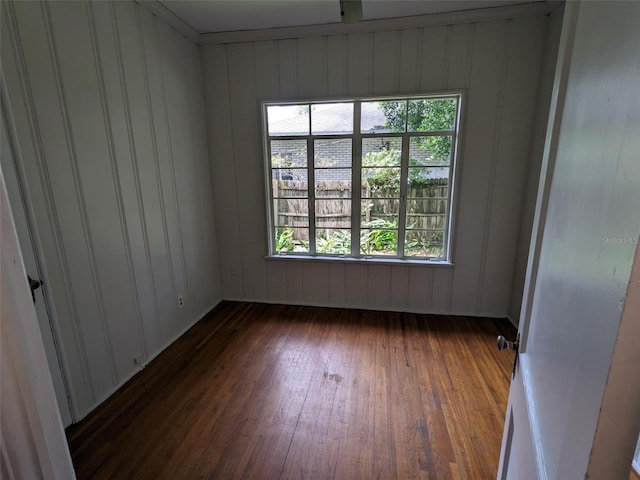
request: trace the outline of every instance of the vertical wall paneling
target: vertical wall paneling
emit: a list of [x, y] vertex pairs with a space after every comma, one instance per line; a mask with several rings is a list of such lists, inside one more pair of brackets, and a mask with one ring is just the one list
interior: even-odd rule
[[364, 33], [348, 34], [347, 53], [347, 94], [352, 95], [365, 95], [373, 92], [372, 51], [371, 52], [374, 34]]
[[[187, 38], [175, 34], [171, 28], [157, 20], [156, 22], [160, 37], [159, 45], [166, 58], [162, 63], [167, 107], [166, 112], [172, 147], [172, 180], [174, 185], [180, 235], [178, 239], [182, 264], [180, 270], [184, 276], [182, 288], [177, 292], [184, 296], [184, 306], [180, 311], [178, 331], [183, 330], [189, 323], [189, 319], [199, 318], [214, 306], [210, 293], [197, 286], [207, 285], [218, 291], [220, 286], [217, 271], [217, 247], [212, 194], [211, 169], [208, 157], [201, 65], [199, 51]], [[212, 268], [202, 268], [203, 264]]]
[[328, 275], [328, 264], [325, 262], [308, 262], [303, 264], [302, 285], [302, 294], [301, 298], [304, 303], [314, 305], [327, 305], [329, 300], [327, 273]]
[[[105, 141], [95, 132], [89, 132], [79, 119], [70, 117], [72, 113], [85, 114], [91, 106], [96, 107], [96, 93], [94, 72], [88, 72], [86, 85], [72, 79], [73, 73], [63, 69], [69, 68], [68, 57], [59, 54], [59, 49], [70, 48], [85, 61], [90, 59], [90, 53], [85, 50], [89, 45], [88, 30], [79, 28], [73, 32], [61, 21], [64, 32], [55, 32], [56, 23], [48, 3], [42, 3], [44, 29], [52, 68], [52, 92], [56, 100], [47, 105], [47, 115], [55, 110], [60, 120], [57, 137], [49, 137], [45, 149], [57, 150], [61, 156], [60, 161], [66, 162], [65, 168], [67, 175], [57, 186], [61, 195], [63, 189], [68, 192], [67, 201], [77, 207], [77, 216], [65, 224], [70, 229], [64, 241], [69, 247], [69, 252], [75, 252], [68, 256], [72, 274], [71, 281], [72, 287], [77, 294], [75, 299], [83, 324], [95, 392], [110, 390], [115, 383], [117, 374], [113, 356], [113, 348], [107, 323], [104, 301], [93, 238], [100, 242], [101, 227], [95, 219], [93, 223], [94, 231], [89, 221], [89, 212], [110, 214], [109, 208], [104, 209], [95, 202], [87, 202], [83, 180], [90, 180], [93, 174], [90, 167], [81, 165], [79, 157], [83, 160], [91, 148], [82, 136], [85, 132], [99, 143]], [[68, 96], [67, 92], [76, 92], [76, 87], [83, 96], [92, 96], [89, 105], [82, 105], [74, 95]], [[112, 185], [107, 181], [99, 192], [110, 197]], [[76, 17], [85, 17], [79, 22], [86, 23], [83, 4], [81, 10], [74, 12]], [[78, 48], [77, 42], [84, 42], [83, 48]], [[81, 138], [81, 144], [75, 144], [75, 138]], [[76, 252], [83, 250], [84, 255], [76, 256]], [[106, 179], [111, 178], [107, 170]], [[66, 210], [62, 216], [61, 221], [66, 215]], [[93, 357], [94, 348], [97, 355]], [[99, 123], [103, 121], [100, 115]]]
[[264, 199], [264, 163], [261, 155], [260, 134], [261, 128], [254, 76], [255, 72], [254, 47], [252, 43], [242, 43], [228, 46], [228, 61], [230, 89], [230, 96], [234, 99], [231, 114], [231, 124], [234, 134], [234, 139], [240, 139], [234, 143], [234, 158], [241, 174], [242, 186], [236, 193], [240, 230], [240, 246], [242, 254], [243, 285], [246, 298], [264, 298], [266, 291], [264, 268], [264, 257], [267, 252], [265, 208], [256, 209], [253, 200], [256, 196]]
[[[477, 24], [462, 24], [447, 27], [447, 47], [448, 55], [444, 67], [443, 65], [446, 84], [446, 88], [451, 89], [470, 88], [471, 83], [470, 72], [473, 65], [472, 61], [476, 55], [497, 54], [497, 52], [476, 51], [482, 46], [475, 43]], [[501, 23], [496, 23], [493, 28], [500, 28]]]
[[[225, 253], [220, 256], [220, 272], [225, 281], [220, 285], [223, 298], [243, 298], [243, 283], [240, 246], [240, 220], [234, 207], [237, 203], [236, 166], [234, 161], [233, 148], [236, 137], [231, 127], [231, 100], [229, 94], [229, 85], [226, 46], [214, 46], [202, 50], [203, 74], [208, 81], [204, 90], [206, 104], [209, 145], [209, 154], [211, 158], [214, 206], [226, 206], [216, 210], [217, 225], [217, 239], [220, 251]], [[266, 207], [263, 203], [263, 211], [266, 212]]]
[[287, 39], [278, 41], [278, 50], [279, 84], [280, 88], [279, 97], [284, 99], [291, 98], [295, 98], [298, 96], [297, 81], [298, 76], [297, 63], [297, 40], [291, 40]]
[[329, 265], [327, 279], [329, 286], [328, 292], [329, 296], [329, 305], [336, 306], [343, 306], [345, 303], [345, 292], [346, 288], [345, 281], [345, 272], [346, 268], [345, 264], [337, 262], [331, 262]]
[[[220, 100], [206, 103], [212, 131], [228, 128], [230, 104], [232, 108], [231, 150], [224, 155], [211, 153], [214, 169], [233, 176], [232, 180], [214, 174], [214, 192], [234, 183], [242, 197], [235, 205], [216, 203], [216, 215], [222, 223], [236, 223], [241, 247], [221, 240], [220, 251], [242, 256], [242, 298], [293, 303], [323, 303], [339, 306], [463, 314], [506, 315], [509, 307], [510, 281], [513, 276], [515, 243], [521, 220], [513, 213], [521, 203], [529, 157], [521, 154], [530, 147], [530, 118], [522, 120], [521, 115], [532, 117], [540, 65], [537, 60], [546, 26], [545, 16], [526, 20], [514, 20], [516, 33], [509, 38], [509, 20], [494, 21], [368, 33], [359, 33], [202, 47], [207, 94]], [[277, 99], [356, 96], [377, 93], [446, 91], [462, 90], [465, 96], [453, 231], [454, 266], [384, 265], [326, 262], [326, 266], [311, 266], [310, 261], [264, 260], [265, 235], [243, 221], [249, 213], [263, 215], [255, 224], [264, 222], [265, 200], [255, 175], [263, 176], [258, 117], [255, 106], [260, 98]], [[260, 242], [243, 244], [247, 235], [260, 238]], [[267, 285], [261, 293], [256, 281], [265, 277]], [[496, 251], [504, 251], [506, 257], [496, 262]], [[254, 141], [242, 133], [259, 133]], [[229, 77], [219, 65], [229, 65]]]
[[451, 294], [453, 289], [452, 282], [454, 274], [450, 269], [436, 268], [431, 271], [429, 276], [426, 277], [428, 283], [430, 280], [430, 296], [431, 300], [430, 307], [434, 312], [443, 312], [448, 313], [452, 311], [456, 311], [455, 306], [452, 307], [451, 300]]
[[372, 78], [373, 83], [372, 90], [375, 94], [398, 92], [398, 84], [400, 61], [398, 54], [398, 48], [399, 44], [398, 39], [400, 32], [396, 31], [385, 31], [372, 34], [373, 40], [373, 50], [371, 55], [372, 71], [373, 71]]
[[421, 77], [420, 73], [422, 50], [422, 42], [421, 37], [423, 33], [424, 29], [410, 29], [399, 32], [401, 38], [398, 44], [399, 72], [399, 78], [398, 91], [412, 93], [420, 90], [420, 81]]
[[367, 288], [368, 284], [367, 277], [367, 265], [356, 264], [346, 268], [345, 277], [345, 305], [350, 307], [363, 305], [367, 305]]
[[485, 226], [486, 214], [485, 202], [489, 194], [495, 154], [494, 149], [501, 94], [500, 86], [502, 82], [499, 73], [504, 71], [507, 27], [506, 22], [477, 24], [475, 30], [470, 82], [468, 93], [464, 141], [462, 150], [463, 174], [458, 183], [460, 192], [457, 221], [455, 262], [452, 303], [467, 312], [477, 312], [479, 294], [478, 285], [484, 254], [481, 241]]
[[[273, 41], [255, 43], [255, 87], [257, 99], [260, 100], [278, 98], [280, 88], [279, 83], [278, 54], [278, 43]], [[266, 262], [265, 267], [265, 279], [267, 291], [266, 296], [269, 301], [282, 303], [286, 303], [286, 266], [281, 262]], [[264, 162], [264, 156], [263, 145], [260, 143], [260, 161]], [[266, 238], [264, 248], [267, 249]], [[264, 214], [266, 215], [266, 204]], [[263, 127], [260, 122], [259, 127]]]
[[[489, 236], [491, 228], [493, 208], [495, 196], [500, 193], [496, 189], [496, 178], [498, 171], [500, 150], [504, 144], [512, 140], [503, 135], [503, 125], [501, 121], [505, 113], [506, 79], [511, 67], [509, 61], [512, 48], [513, 20], [509, 20], [504, 31], [506, 45], [503, 51], [503, 57], [501, 70], [496, 109], [497, 116], [495, 121], [491, 151], [490, 165], [485, 204], [484, 220], [483, 224], [481, 249], [476, 294], [476, 311], [481, 311], [485, 284], [489, 243]], [[495, 283], [490, 287], [495, 289]], [[512, 181], [516, 179], [508, 179]]]
[[[208, 143], [205, 102], [202, 65], [199, 48], [195, 48], [191, 42], [182, 36], [182, 57], [189, 59], [185, 69], [189, 74], [189, 83], [188, 96], [190, 108], [189, 124], [183, 127], [189, 129], [186, 133], [190, 139], [189, 146], [193, 149], [197, 149], [197, 156], [189, 156], [198, 168], [183, 170], [183, 174], [188, 175], [192, 182], [197, 184], [197, 189], [200, 193], [199, 200], [199, 210], [200, 214], [192, 219], [192, 228], [200, 233], [200, 243], [197, 250], [187, 248], [188, 273], [199, 272], [200, 284], [207, 288], [201, 288], [192, 284], [191, 291], [196, 291], [200, 293], [199, 308], [200, 312], [196, 318], [201, 318], [208, 312], [214, 308], [220, 300], [221, 284], [219, 269], [219, 251], [217, 241], [217, 225], [218, 219], [215, 215], [214, 204], [212, 174], [212, 169], [208, 153]], [[203, 264], [212, 268], [203, 268], [202, 258], [204, 253], [210, 262]], [[180, 74], [178, 70], [176, 77]]]
[[[126, 219], [125, 207], [116, 154], [116, 142], [113, 130], [113, 122], [107, 94], [106, 83], [108, 74], [114, 74], [116, 78], [109, 79], [118, 84], [117, 69], [111, 69], [107, 75], [103, 65], [103, 56], [106, 61], [106, 49], [113, 46], [113, 38], [103, 37], [103, 41], [99, 42], [99, 35], [93, 3], [86, 3], [93, 55], [99, 86], [99, 94], [104, 120], [104, 127], [106, 132], [109, 161], [114, 189], [115, 202], [122, 240], [123, 259], [126, 266], [128, 282], [119, 282], [109, 293], [112, 297], [105, 299], [106, 306], [116, 310], [109, 313], [111, 327], [111, 337], [117, 339], [126, 338], [118, 347], [121, 353], [116, 358], [120, 378], [128, 373], [130, 366], [131, 359], [139, 355], [148, 356], [144, 343], [144, 333], [140, 305], [140, 300], [136, 283], [131, 251], [131, 244]], [[105, 31], [109, 33], [110, 21], [109, 23], [110, 11], [102, 11], [102, 19], [107, 20], [103, 25]], [[128, 314], [135, 318], [136, 331], [130, 331]], [[109, 4], [101, 4], [98, 8], [109, 7]], [[124, 276], [124, 268], [116, 274]], [[109, 65], [115, 65], [113, 56]], [[121, 143], [126, 147], [127, 141]]]
[[[537, 96], [529, 95], [524, 99], [520, 97], [523, 90], [537, 92], [539, 80], [537, 72], [541, 71], [542, 49], [543, 44], [533, 38], [532, 32], [540, 30], [543, 19], [533, 18], [512, 20], [510, 32], [510, 46], [507, 62], [509, 68], [505, 74], [502, 110], [502, 116], [508, 118], [521, 117], [519, 122], [501, 122], [498, 135], [494, 178], [493, 198], [486, 227], [486, 253], [483, 278], [480, 284], [482, 291], [479, 310], [483, 310], [483, 305], [505, 304], [510, 301], [512, 277], [498, 273], [505, 267], [501, 264], [505, 258], [516, 258], [518, 241], [518, 228], [503, 232], [501, 225], [516, 225], [521, 215], [524, 197], [514, 190], [526, 185], [527, 164], [523, 162], [514, 162], [513, 158], [530, 158], [532, 133], [533, 131]], [[518, 199], [517, 201], [505, 202], [504, 198]]]
[[[389, 299], [389, 306], [396, 311], [406, 311], [408, 307], [408, 294], [409, 290], [405, 287], [408, 285], [408, 280], [409, 268], [403, 266], [397, 267], [395, 266], [391, 268], [390, 276]], [[423, 294], [428, 295], [430, 290], [423, 289]]]
[[348, 36], [343, 35], [328, 36], [327, 43], [327, 75], [328, 95], [333, 96], [338, 96], [343, 95], [348, 89], [347, 85], [348, 73], [347, 63], [348, 59]]
[[295, 261], [286, 263], [285, 273], [286, 285], [286, 295], [287, 303], [292, 303], [301, 302], [303, 297], [303, 267], [302, 262]]
[[160, 316], [160, 326], [163, 337], [167, 337], [174, 327], [174, 317], [171, 313], [177, 310], [176, 268], [174, 263], [177, 259], [176, 236], [176, 224], [175, 205], [171, 201], [172, 191], [170, 177], [170, 151], [163, 107], [161, 60], [158, 52], [154, 17], [146, 12], [139, 4], [135, 4], [142, 54], [142, 70], [145, 87], [145, 95], [152, 151], [153, 172], [155, 176], [153, 185], [157, 193], [158, 205], [158, 227], [164, 247], [167, 275], [162, 277], [162, 294], [158, 296]]
[[448, 64], [452, 61], [461, 61], [457, 58], [451, 59], [451, 26], [442, 26], [433, 28], [426, 28], [422, 30], [422, 38], [417, 40], [419, 40], [421, 53], [418, 76], [420, 91], [425, 92], [441, 90], [446, 88], [446, 78], [448, 71]]
[[[49, 315], [56, 321], [56, 315], [68, 319], [69, 328], [65, 330], [54, 328], [58, 343], [69, 352], [61, 361], [68, 378], [77, 380], [70, 386], [73, 398], [72, 408], [77, 416], [79, 406], [91, 403], [95, 397], [84, 336], [70, 283], [69, 267], [57, 212], [61, 205], [55, 198], [44, 145], [44, 133], [40, 127], [38, 113], [35, 108], [35, 98], [28, 74], [29, 70], [21, 35], [27, 32], [17, 30], [18, 20], [14, 4], [3, 2], [1, 19], [2, 23], [2, 61], [4, 77], [9, 98], [4, 99], [11, 105], [4, 105], [4, 109], [10, 106], [22, 158], [32, 160], [29, 165], [23, 164], [16, 166], [24, 177], [24, 183], [29, 191], [32, 210], [43, 212], [44, 221], [37, 228], [42, 256], [49, 257], [49, 264], [40, 266], [47, 270], [49, 282], [46, 287], [56, 299], [49, 299], [50, 307]], [[41, 10], [37, 4], [21, 4], [20, 8], [28, 7], [34, 20], [41, 18]], [[46, 62], [49, 56], [44, 56], [41, 61]], [[44, 29], [36, 29], [36, 33], [41, 33]], [[44, 62], [41, 67], [48, 66]]]
[[[153, 98], [160, 104], [158, 110], [161, 118], [159, 132], [163, 136], [166, 143], [166, 153], [163, 158], [162, 183], [167, 191], [165, 195], [167, 199], [165, 205], [174, 283], [174, 302], [178, 302], [176, 296], [181, 295], [188, 289], [188, 285], [183, 240], [183, 233], [177, 188], [174, 150], [175, 150], [174, 142], [179, 139], [174, 137], [175, 131], [170, 128], [169, 106], [167, 98], [167, 71], [172, 70], [165, 65], [166, 59], [170, 58], [173, 49], [179, 45], [179, 41], [173, 41], [171, 28], [154, 17], [146, 16], [152, 18], [151, 33], [153, 47], [156, 55], [160, 95]], [[181, 125], [188, 123], [187, 117], [182, 117], [183, 109], [187, 104], [186, 99], [178, 98], [178, 101], [171, 102], [173, 118]], [[180, 55], [172, 57], [179, 66]], [[191, 205], [196, 205], [196, 200], [192, 199]], [[179, 90], [185, 92], [187, 85]], [[165, 38], [171, 38], [167, 43]], [[183, 144], [182, 149], [187, 145]], [[178, 324], [174, 328], [178, 328]]]
[[326, 96], [327, 88], [326, 80], [327, 62], [326, 37], [308, 37], [297, 40], [297, 46], [296, 51], [297, 57], [296, 61], [297, 65], [297, 70], [298, 96], [303, 96], [309, 98], [314, 98]]
[[153, 318], [153, 297], [149, 295], [150, 276], [147, 266], [144, 244], [144, 235], [141, 229], [141, 205], [139, 199], [139, 184], [133, 170], [133, 158], [134, 152], [130, 134], [131, 118], [127, 115], [126, 92], [121, 61], [121, 51], [113, 3], [89, 3], [90, 19], [93, 23], [94, 50], [99, 53], [99, 61], [96, 67], [100, 70], [101, 86], [104, 108], [109, 120], [105, 124], [108, 131], [113, 175], [117, 191], [118, 205], [129, 273], [129, 281], [134, 304], [133, 308], [139, 324], [138, 339], [139, 351], [133, 355], [142, 354], [145, 359], [148, 355], [147, 335], [153, 330], [146, 327], [149, 318]]
[[390, 304], [391, 284], [391, 271], [393, 267], [386, 265], [370, 265], [367, 267], [366, 278], [367, 298], [369, 299], [368, 304], [373, 308], [377, 308], [388, 309]]
[[263, 100], [271, 98], [277, 98], [279, 89], [278, 52], [278, 44], [274, 41], [266, 41], [255, 43], [255, 85], [256, 95], [259, 100]]
[[[464, 180], [464, 149], [467, 127], [467, 115], [472, 75], [475, 41], [476, 24], [448, 26], [447, 34], [447, 47], [449, 54], [445, 69], [444, 78], [448, 89], [458, 89], [464, 86], [464, 90], [467, 95], [463, 103], [461, 115], [461, 132], [458, 142], [458, 153], [459, 161], [456, 168], [455, 179], [456, 188], [453, 197], [453, 223], [450, 232], [453, 241], [451, 245], [451, 254], [455, 261], [457, 245], [462, 242], [458, 237], [461, 200], [462, 192], [461, 186]], [[445, 311], [449, 312], [452, 310], [455, 272], [450, 269], [446, 274], [447, 278], [436, 282], [437, 286], [447, 283], [446, 295], [447, 299]], [[434, 272], [434, 276], [438, 273], [441, 277], [446, 272]], [[439, 299], [440, 295], [433, 297]]]
[[160, 187], [158, 180], [155, 143], [149, 97], [146, 68], [146, 56], [140, 16], [145, 13], [139, 11], [137, 5], [127, 2], [115, 3], [116, 25], [120, 33], [119, 48], [126, 107], [126, 114], [130, 123], [129, 138], [134, 163], [132, 167], [136, 180], [136, 188], [141, 212], [140, 227], [143, 238], [146, 267], [151, 275], [150, 292], [153, 298], [153, 312], [148, 329], [147, 345], [150, 352], [160, 348], [166, 335], [163, 326], [169, 323], [168, 317], [174, 305], [173, 293], [164, 227], [164, 217], [162, 213]]
[[[18, 169], [30, 191], [27, 199], [42, 246], [40, 254], [49, 295], [48, 304], [71, 397], [75, 421], [89, 412], [220, 300], [210, 168], [206, 147], [199, 48], [133, 2], [19, 2], [3, 4], [2, 62], [11, 111], [18, 134], [21, 162]], [[179, 311], [175, 291], [185, 295], [185, 308]]]
[[284, 262], [272, 261], [266, 261], [267, 298], [269, 302], [278, 303], [287, 303], [287, 283], [286, 279], [287, 277], [286, 270], [287, 266]]
[[[427, 269], [412, 266], [408, 268], [409, 272], [408, 274], [407, 285], [413, 285], [418, 287], [408, 289], [408, 306], [410, 311], [429, 311], [432, 307], [431, 301], [433, 300], [430, 294], [434, 289], [435, 287], [431, 281], [432, 277]], [[442, 299], [444, 300], [444, 297], [437, 296]]]

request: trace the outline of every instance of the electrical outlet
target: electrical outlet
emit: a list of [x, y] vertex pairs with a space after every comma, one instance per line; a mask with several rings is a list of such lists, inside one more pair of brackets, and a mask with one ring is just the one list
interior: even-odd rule
[[139, 354], [134, 357], [134, 363], [139, 366], [143, 365], [142, 364], [142, 356], [143, 355]]
[[182, 308], [184, 305], [184, 299], [182, 295], [180, 295], [177, 300], [178, 308]]

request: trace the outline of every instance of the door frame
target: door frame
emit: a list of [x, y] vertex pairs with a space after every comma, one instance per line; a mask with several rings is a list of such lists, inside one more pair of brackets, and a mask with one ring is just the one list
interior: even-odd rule
[[59, 411], [55, 401], [55, 395], [39, 326], [25, 276], [24, 264], [10, 208], [3, 174], [0, 167], [0, 212], [2, 233], [0, 251], [0, 296], [2, 300], [2, 308], [0, 312], [0, 338], [2, 345], [0, 349], [0, 376], [2, 404], [2, 428], [0, 432], [0, 476], [11, 478], [41, 478], [67, 480], [74, 479], [75, 475]]
[[[633, 452], [636, 447], [640, 425], [640, 373], [637, 369], [640, 353], [637, 348], [637, 340], [640, 336], [640, 324], [637, 320], [640, 313], [640, 245], [636, 243], [635, 254], [625, 295], [621, 300], [621, 308], [615, 343], [593, 440], [591, 444], [586, 473], [587, 478], [628, 478]], [[564, 107], [581, 2], [566, 2], [557, 62], [540, 179], [522, 303], [519, 329], [521, 333], [520, 352], [526, 353], [527, 343], [534, 297], [537, 281], [539, 261], [551, 188], [554, 180], [553, 175]], [[541, 439], [536, 427], [538, 422], [535, 406], [530, 401], [525, 401], [526, 422], [530, 424], [529, 432], [537, 477], [541, 479], [549, 478], [544, 464]], [[513, 381], [506, 416], [498, 474], [498, 478], [504, 479], [507, 473], [505, 469], [511, 452], [512, 430], [511, 419], [515, 390]], [[523, 355], [518, 363], [516, 378], [523, 383], [517, 386], [526, 392], [530, 384], [528, 362], [528, 355]], [[525, 395], [526, 400], [530, 400], [530, 396]]]
[[553, 85], [542, 160], [527, 265], [518, 329], [520, 334], [520, 342], [519, 351], [525, 353], [534, 295], [537, 280], [540, 252], [544, 236], [544, 229], [553, 177], [559, 138], [559, 131], [562, 119], [576, 28], [579, 6], [579, 2], [565, 2], [564, 7], [560, 39], [553, 81]]
[[[544, 236], [544, 230], [559, 140], [560, 127], [562, 119], [578, 15], [579, 2], [565, 2], [563, 13], [561, 31], [553, 79], [553, 84], [548, 117], [533, 221], [518, 328], [519, 344], [517, 355], [526, 352], [527, 342], [533, 302], [538, 273], [539, 259]], [[526, 414], [526, 423], [530, 428], [532, 449], [536, 458], [536, 467], [539, 479], [546, 478], [546, 473], [540, 471], [538, 467], [542, 461], [542, 448], [539, 435], [535, 434], [536, 415], [533, 406], [526, 403], [529, 396], [520, 391], [522, 386], [526, 390], [529, 381], [526, 366], [518, 359], [511, 385], [505, 420], [497, 478], [502, 479], [506, 478], [505, 464], [512, 453], [513, 427], [512, 420], [512, 395], [516, 395], [525, 402], [527, 408], [518, 413]], [[514, 392], [514, 381], [517, 375], [520, 390]]]
[[[7, 139], [12, 152], [15, 175], [17, 180], [20, 199], [20, 205], [11, 206], [12, 210], [22, 208], [26, 222], [27, 234], [30, 240], [29, 245], [20, 245], [23, 259], [25, 254], [25, 249], [29, 248], [33, 256], [37, 271], [38, 278], [41, 282], [40, 293], [36, 295], [36, 300], [43, 302], [42, 309], [35, 308], [37, 315], [45, 315], [47, 318], [38, 318], [38, 325], [41, 330], [44, 323], [49, 325], [55, 356], [55, 360], [47, 354], [47, 361], [49, 369], [58, 367], [66, 403], [58, 408], [64, 408], [65, 414], [61, 413], [65, 428], [76, 421], [75, 410], [68, 380], [70, 376], [63, 351], [60, 347], [62, 342], [54, 307], [52, 303], [53, 296], [48, 280], [46, 265], [44, 261], [43, 250], [37, 227], [34, 220], [35, 216], [33, 207], [31, 204], [25, 177], [23, 161], [17, 141], [17, 136], [10, 102], [3, 73], [0, 70], [0, 121], [5, 124]], [[57, 365], [50, 365], [54, 360]], [[11, 216], [16, 217], [13, 211]], [[61, 399], [57, 398], [59, 404]]]

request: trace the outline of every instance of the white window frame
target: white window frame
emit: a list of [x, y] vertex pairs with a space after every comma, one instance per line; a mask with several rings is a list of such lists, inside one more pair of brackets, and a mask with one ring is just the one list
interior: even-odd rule
[[[464, 94], [461, 90], [432, 93], [353, 97], [343, 97], [296, 100], [261, 100], [260, 105], [264, 159], [267, 220], [268, 258], [275, 258], [325, 260], [336, 260], [379, 263], [414, 263], [436, 265], [453, 265], [453, 252], [455, 216], [457, 203], [457, 182], [461, 162], [459, 153], [462, 135], [461, 129], [464, 101]], [[406, 203], [409, 150], [410, 137], [451, 135], [452, 139], [447, 196], [447, 208], [445, 232], [446, 237], [443, 243], [446, 254], [443, 258], [408, 256], [404, 255], [406, 224]], [[366, 138], [378, 138], [383, 136], [402, 138], [400, 197], [400, 208], [398, 218], [397, 255], [366, 255], [360, 253], [360, 234], [362, 229], [360, 223], [361, 208], [362, 140]], [[316, 253], [315, 216], [314, 144], [315, 139], [352, 139], [351, 186], [351, 254]], [[307, 147], [307, 199], [309, 207], [309, 252], [280, 252], [276, 250], [272, 168], [270, 144], [271, 140], [305, 140]], [[423, 132], [405, 132], [362, 133], [360, 126], [361, 103], [366, 102], [440, 99], [438, 98], [457, 98], [457, 105], [454, 129], [445, 131]], [[299, 106], [326, 103], [354, 103], [353, 132], [346, 134], [312, 134], [311, 115], [309, 115], [309, 133], [298, 135], [269, 135], [267, 109], [271, 106]]]

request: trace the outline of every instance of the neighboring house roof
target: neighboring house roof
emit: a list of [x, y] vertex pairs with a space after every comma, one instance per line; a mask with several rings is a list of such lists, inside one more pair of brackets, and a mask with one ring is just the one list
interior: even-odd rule
[[[353, 124], [353, 104], [338, 103], [323, 105], [313, 105], [311, 114], [314, 134], [332, 134], [351, 133]], [[308, 133], [308, 117], [305, 111], [291, 117], [269, 122], [269, 135], [303, 135]], [[362, 131], [368, 132], [373, 131], [380, 132], [391, 131], [385, 127], [386, 119], [382, 111], [376, 108], [363, 108], [361, 114]]]

